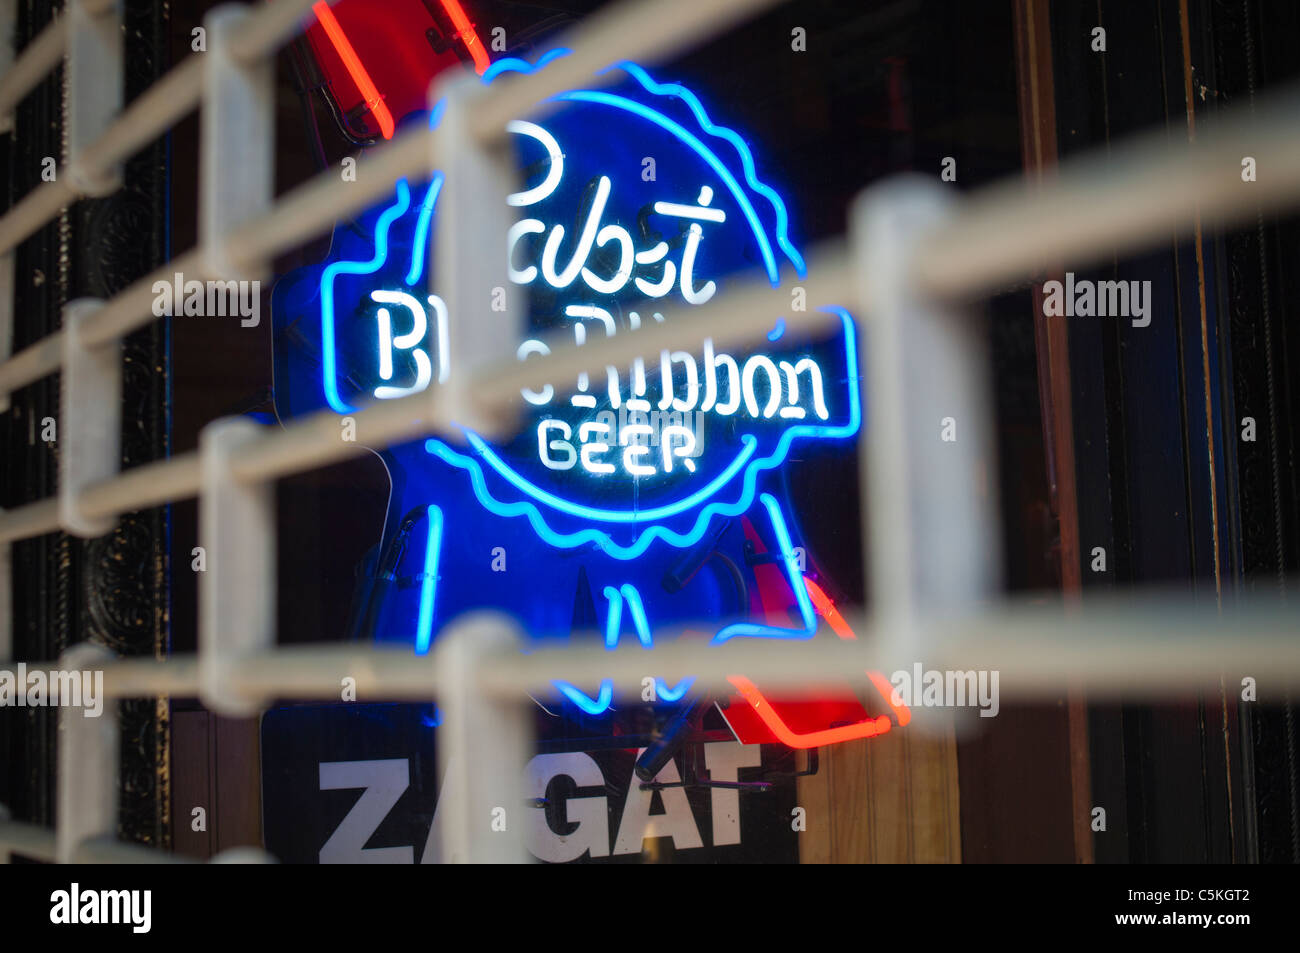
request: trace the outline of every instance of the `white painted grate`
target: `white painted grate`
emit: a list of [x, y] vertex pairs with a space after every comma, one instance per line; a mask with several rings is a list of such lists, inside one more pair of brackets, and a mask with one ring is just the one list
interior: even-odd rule
[[[449, 297], [459, 379], [446, 387], [364, 408], [355, 415], [357, 441], [342, 442], [336, 415], [325, 411], [271, 432], [234, 419], [208, 425], [199, 451], [118, 473], [119, 341], [152, 320], [153, 283], [181, 271], [200, 278], [260, 278], [271, 259], [386, 195], [399, 179], [446, 168], [448, 205], [515, 191], [500, 160], [506, 123], [619, 59], [660, 60], [702, 40], [772, 0], [624, 0], [584, 22], [565, 42], [573, 53], [536, 76], [506, 77], [488, 88], [458, 79], [435, 88], [449, 106], [439, 132], [409, 130], [372, 153], [360, 181], [343, 185], [331, 171], [272, 201], [271, 57], [299, 28], [311, 0], [219, 7], [206, 20], [210, 52], [190, 57], [129, 106], [121, 107], [120, 0], [69, 0], [68, 9], [21, 52], [0, 81], [2, 117], [67, 57], [69, 150], [60, 173], [0, 216], [0, 257], [8, 253], [80, 196], [109, 194], [120, 185], [119, 165], [197, 107], [201, 113], [200, 245], [107, 301], [72, 302], [62, 331], [0, 361], [0, 401], [19, 388], [63, 369], [65, 448], [58, 496], [0, 513], [0, 569], [12, 541], [60, 530], [91, 536], [120, 513], [197, 496], [210, 567], [202, 581], [199, 652], [160, 660], [117, 659], [83, 645], [43, 668], [103, 668], [108, 696], [196, 695], [215, 711], [246, 715], [275, 698], [334, 698], [345, 674], [367, 699], [437, 697], [446, 715], [440, 754], [472, 767], [445, 796], [444, 858], [522, 861], [520, 840], [469, 821], [478, 804], [518, 803], [515, 775], [531, 738], [523, 693], [554, 678], [612, 677], [617, 687], [639, 687], [645, 657], [569, 648], [522, 655], [511, 645], [509, 620], [485, 615], [454, 625], [428, 659], [382, 648], [276, 647], [272, 480], [445, 428], [454, 417], [491, 434], [511, 427], [509, 396], [523, 388], [713, 339], [721, 347], [758, 343], [790, 299], [757, 279], [689, 315], [577, 348], [566, 343], [527, 363], [472, 334], [473, 309]], [[976, 449], [938, 459], [905, 425], [941, 407], [962, 407], [972, 449], [993, 433], [979, 349], [962, 303], [1032, 276], [1054, 259], [1081, 265], [1154, 245], [1194, 220], [1221, 227], [1300, 202], [1300, 95], [1293, 93], [1217, 124], [1188, 147], [1159, 134], [1065, 166], [1048, 186], [1007, 182], [954, 205], [936, 184], [907, 181], [874, 186], [855, 204], [849, 239], [810, 254], [809, 303], [852, 305], [872, 342], [861, 353], [870, 423], [860, 444], [873, 616], [853, 621], [865, 638], [855, 643], [797, 645], [734, 641], [701, 656], [682, 646], [655, 649], [661, 670], [696, 673], [701, 687], [727, 690], [726, 675], [740, 669], [792, 693], [819, 678], [883, 667], [918, 654], [958, 669], [1000, 669], [1008, 694], [1058, 691], [1067, 682], [1091, 693], [1170, 694], [1214, 684], [1227, 666], [1255, 667], [1294, 687], [1300, 684], [1295, 615], [1273, 606], [1245, 606], [1216, 616], [1177, 600], [1095, 604], [1077, 613], [994, 603], [995, 515], [976, 493]], [[0, 851], [63, 861], [170, 860], [170, 856], [115, 842], [117, 719], [87, 719], [65, 707], [61, 723], [57, 831], [0, 819]], [[463, 287], [475, 262], [493, 261], [501, 228], [485, 214], [469, 217], [437, 268]], [[0, 573], [0, 661], [11, 656], [8, 571]], [[0, 268], [0, 321], [12, 322], [13, 270]], [[1269, 173], [1245, 185], [1239, 171], [1245, 153]], [[240, 161], [214, 161], [230, 141], [245, 144]], [[828, 320], [813, 308], [788, 319], [795, 326]]]

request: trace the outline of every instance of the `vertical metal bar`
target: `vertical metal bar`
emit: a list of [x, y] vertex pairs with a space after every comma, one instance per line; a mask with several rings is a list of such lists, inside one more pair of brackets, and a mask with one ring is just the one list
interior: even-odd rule
[[456, 622], [439, 640], [435, 650], [438, 669], [438, 703], [443, 716], [437, 743], [440, 773], [439, 810], [441, 829], [441, 862], [516, 863], [528, 860], [523, 844], [525, 816], [522, 777], [531, 741], [531, 722], [521, 694], [519, 702], [488, 698], [479, 682], [485, 662], [495, 652], [518, 648], [515, 624], [503, 615], [479, 614]]
[[200, 131], [199, 241], [204, 277], [225, 280], [260, 280], [268, 269], [265, 261], [240, 261], [233, 257], [229, 234], [269, 207], [273, 197], [274, 173], [274, 73], [272, 60], [260, 59], [251, 63], [242, 58], [237, 36], [252, 15], [244, 6], [224, 5], [209, 12], [205, 20], [209, 51], [204, 55]]
[[511, 143], [500, 139], [489, 145], [471, 135], [470, 124], [487, 91], [476, 77], [458, 76], [435, 83], [430, 95], [433, 107], [445, 99], [441, 119], [432, 139], [433, 151], [446, 178], [439, 195], [434, 238], [429, 267], [433, 286], [445, 302], [448, 314], [450, 347], [456, 358], [448, 382], [441, 388], [429, 390], [451, 405], [452, 419], [482, 433], [495, 428], [470, 398], [468, 386], [476, 371], [501, 352], [501, 341], [520, 341], [522, 306], [527, 291], [509, 282], [507, 275], [506, 238], [511, 221], [506, 197], [516, 190], [518, 178], [511, 156]]
[[65, 74], [66, 150], [64, 175], [70, 179], [76, 192], [83, 195], [104, 196], [116, 191], [122, 185], [122, 169], [120, 163], [108, 169], [95, 169], [87, 161], [88, 149], [108, 128], [121, 109], [123, 98], [123, 44], [121, 0], [106, 3], [95, 0], [72, 0], [67, 9], [67, 69]]
[[[12, 353], [14, 322], [14, 255], [10, 252], [0, 255], [0, 366], [4, 365]], [[12, 658], [13, 608], [11, 545], [8, 541], [0, 541], [0, 664]], [[10, 79], [10, 68], [15, 60], [12, 42], [17, 20], [17, 0], [0, 0], [0, 30], [4, 39], [0, 41], [0, 76], [6, 84]], [[13, 129], [13, 117], [10, 110], [0, 110], [0, 133], [11, 133]], [[0, 415], [10, 410], [10, 397], [7, 391], [0, 390]], [[9, 852], [0, 849], [0, 863], [9, 863]], [[0, 804], [0, 823], [7, 819], [7, 809]]]
[[[201, 434], [200, 545], [205, 548], [206, 569], [200, 581], [199, 660], [201, 696], [213, 710], [232, 715], [252, 715], [263, 705], [261, 699], [240, 693], [232, 669], [241, 657], [274, 644], [275, 618], [274, 486], [260, 481], [240, 481], [232, 471], [231, 453], [259, 435], [260, 428], [250, 420], [230, 419], [210, 424]], [[209, 12], [205, 20], [209, 48], [203, 59], [199, 216], [201, 267], [205, 278], [226, 280], [261, 280], [267, 262], [235, 260], [229, 235], [270, 205], [273, 193], [274, 99], [272, 62], [260, 57], [249, 63], [239, 40], [252, 15], [246, 7], [225, 4]]]
[[232, 471], [232, 455], [237, 448], [260, 435], [261, 427], [249, 419], [227, 418], [208, 425], [200, 435], [201, 477], [199, 512], [199, 543], [204, 548], [205, 569], [201, 577], [198, 637], [200, 696], [214, 711], [234, 716], [250, 716], [262, 708], [262, 699], [242, 693], [232, 670], [242, 657], [273, 647], [275, 628], [275, 528], [273, 483], [240, 481]]
[[[80, 846], [90, 840], [115, 837], [118, 819], [118, 763], [119, 731], [117, 701], [101, 697], [103, 710], [94, 717], [86, 707], [60, 703], [57, 769], [56, 849], [58, 863], [73, 863]], [[64, 652], [59, 663], [63, 672], [101, 672], [104, 664], [112, 658], [111, 654], [99, 646], [83, 643]]]
[[914, 623], [917, 609], [957, 609], [982, 600], [992, 591], [1000, 574], [1000, 543], [995, 531], [996, 447], [990, 418], [983, 322], [922, 298], [912, 277], [918, 241], [950, 217], [951, 199], [942, 185], [919, 177], [893, 179], [867, 190], [855, 202], [851, 217], [854, 248], [862, 266], [857, 270], [867, 321], [861, 340], [868, 396], [866, 439], [860, 441], [864, 539], [869, 541], [867, 586], [874, 610], [900, 659], [918, 660]]
[[5, 663], [13, 657], [13, 615], [14, 611], [12, 581], [12, 544], [5, 541], [0, 543], [0, 663]]
[[91, 347], [84, 343], [84, 331], [103, 307], [103, 302], [96, 299], [78, 299], [64, 308], [63, 369], [60, 379], [61, 392], [59, 510], [60, 525], [68, 532], [83, 537], [95, 537], [108, 532], [115, 523], [115, 516], [88, 517], [81, 512], [79, 501], [82, 490], [93, 483], [111, 478], [118, 473], [120, 456], [122, 370], [120, 341]]

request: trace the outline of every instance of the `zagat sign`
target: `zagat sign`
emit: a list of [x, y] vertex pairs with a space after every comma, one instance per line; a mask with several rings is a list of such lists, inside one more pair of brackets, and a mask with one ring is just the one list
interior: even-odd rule
[[[404, 505], [419, 505], [428, 525], [413, 643], [422, 651], [450, 616], [473, 607], [497, 607], [523, 617], [526, 629], [566, 635], [577, 618], [573, 585], [593, 591], [596, 626], [612, 649], [626, 626], [646, 646], [666, 596], [647, 582], [647, 566], [720, 541], [729, 519], [752, 524], [788, 589], [792, 620], [754, 619], [749, 598], [729, 581], [668, 611], [674, 617], [726, 619], [711, 635], [715, 642], [738, 636], [811, 638], [818, 625], [794, 548], [782, 494], [772, 481], [798, 441], [850, 438], [860, 424], [855, 332], [848, 312], [833, 308], [822, 337], [797, 336], [773, 313], [763, 347], [728, 352], [702, 336], [696, 346], [519, 393], [526, 424], [507, 442], [492, 442], [470, 430], [388, 454], [401, 464]], [[624, 63], [612, 85], [560, 93], [542, 118], [506, 126], [520, 163], [520, 190], [497, 198], [517, 213], [505, 237], [510, 287], [483, 290], [483, 320], [490, 320], [493, 295], [522, 295], [528, 323], [512, 346], [521, 362], [549, 353], [547, 341], [568, 337], [578, 346], [664, 320], [689, 321], [690, 310], [727, 295], [728, 280], [761, 273], [776, 287], [803, 278], [805, 264], [790, 237], [788, 211], [778, 192], [760, 179], [750, 147], [736, 131], [714, 123], [697, 97], [682, 85], [660, 83], [635, 64]], [[346, 416], [367, 402], [390, 400], [447, 383], [457, 371], [452, 319], [427, 265], [443, 176], [438, 172], [425, 184], [399, 183], [392, 202], [336, 232], [330, 259], [312, 278], [277, 287], [279, 333], [297, 332], [305, 347], [317, 342], [316, 401]], [[526, 587], [475, 575], [460, 556], [464, 540], [531, 539]], [[612, 695], [608, 681], [592, 691], [559, 684], [561, 694], [590, 714], [609, 707]], [[546, 56], [535, 67], [514, 59], [494, 63], [483, 79], [545, 67]], [[688, 680], [658, 681], [658, 699], [681, 698]], [[310, 328], [318, 315], [319, 337], [311, 343]]]

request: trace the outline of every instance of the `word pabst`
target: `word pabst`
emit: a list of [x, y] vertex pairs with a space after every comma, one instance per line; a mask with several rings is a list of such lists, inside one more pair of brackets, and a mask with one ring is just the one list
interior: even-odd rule
[[1151, 323], [1152, 281], [1095, 281], [1087, 279], [1076, 279], [1073, 272], [1066, 272], [1065, 281], [1052, 280], [1043, 284], [1043, 312], [1045, 316], [1060, 317], [1131, 317], [1133, 327], [1146, 327]]
[[219, 317], [238, 316], [242, 327], [256, 327], [260, 324], [261, 281], [212, 280], [202, 281], [194, 279], [186, 280], [179, 271], [172, 282], [157, 280], [151, 287], [154, 297], [152, 312], [155, 317], [196, 316]]
[[[693, 471], [704, 450], [704, 415], [796, 422], [807, 418], [828, 419], [822, 368], [814, 358], [778, 359], [759, 353], [740, 359], [716, 350], [711, 340], [704, 340], [700, 357], [686, 351], [662, 351], [656, 367], [639, 358], [625, 370], [607, 365], [603, 382], [581, 373], [566, 406], [550, 383], [540, 390], [522, 389], [521, 396], [533, 407], [578, 414], [575, 420], [548, 415], [536, 424], [537, 458], [550, 471], [582, 470], [598, 477], [619, 473], [632, 478]], [[564, 306], [563, 319], [571, 325], [576, 346], [585, 345], [592, 330], [612, 337], [619, 327], [611, 310], [582, 300], [584, 290], [603, 297], [617, 294], [632, 286], [644, 299], [662, 299], [675, 289], [688, 305], [703, 305], [716, 294], [716, 282], [696, 277], [696, 260], [707, 229], [727, 222], [726, 211], [713, 207], [714, 189], [704, 184], [689, 203], [656, 200], [652, 210], [660, 216], [689, 222], [679, 256], [672, 256], [666, 240], [638, 249], [631, 233], [620, 225], [602, 222], [613, 188], [608, 175], [599, 179], [567, 261], [560, 261], [567, 228], [529, 216], [513, 224], [507, 236], [509, 279], [525, 287], [541, 279], [554, 290], [575, 289], [576, 302]], [[376, 398], [388, 399], [423, 389], [435, 377], [431, 360], [421, 346], [428, 332], [428, 314], [417, 298], [404, 292], [378, 289], [370, 295], [377, 304], [399, 304], [411, 313], [411, 331], [396, 334], [387, 308], [378, 309], [379, 374], [386, 382], [393, 376], [393, 353], [406, 349], [415, 366], [415, 381], [405, 388], [386, 384], [373, 391]], [[566, 162], [557, 141], [547, 130], [533, 123], [513, 121], [508, 131], [538, 140], [550, 155], [548, 176], [534, 188], [507, 196], [508, 205], [524, 209], [542, 202], [560, 187]], [[447, 312], [442, 300], [430, 295], [439, 355], [438, 380], [446, 378]], [[617, 252], [617, 267], [603, 275], [588, 266], [594, 248]], [[544, 236], [537, 262], [523, 262], [519, 242], [529, 235]], [[546, 342], [532, 337], [517, 347], [519, 360], [551, 353]], [[632, 310], [625, 315], [630, 330], [637, 330], [645, 320], [664, 321], [660, 312], [644, 316]], [[607, 408], [597, 411], [602, 395]]]

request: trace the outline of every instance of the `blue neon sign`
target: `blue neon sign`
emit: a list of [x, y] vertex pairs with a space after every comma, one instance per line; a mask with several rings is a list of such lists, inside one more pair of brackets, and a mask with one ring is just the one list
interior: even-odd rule
[[[520, 392], [526, 423], [517, 437], [497, 445], [466, 429], [456, 441], [436, 437], [386, 453], [395, 488], [386, 542], [400, 514], [424, 506], [423, 562], [374, 635], [405, 640], [423, 653], [449, 618], [472, 607], [498, 607], [515, 613], [538, 638], [568, 634], [580, 616], [572, 588], [586, 586], [595, 629], [614, 650], [629, 626], [643, 647], [652, 643], [650, 618], [718, 617], [714, 643], [738, 637], [811, 639], [817, 626], [781, 501], [764, 483], [787, 459], [796, 441], [850, 439], [861, 426], [854, 322], [846, 311], [833, 308], [841, 331], [826, 339], [795, 338], [776, 314], [764, 349], [730, 355], [702, 340], [698, 351], [663, 351], [661, 358]], [[664, 319], [658, 308], [679, 314], [725, 293], [730, 275], [759, 269], [774, 286], [806, 275], [805, 263], [790, 238], [790, 217], [780, 194], [759, 180], [753, 155], [742, 136], [713, 122], [696, 96], [682, 85], [658, 83], [635, 64], [623, 63], [621, 81], [606, 89], [564, 91], [543, 120], [509, 123], [524, 180], [520, 191], [500, 198], [519, 214], [507, 237], [511, 287], [491, 291], [526, 297], [528, 320], [515, 352], [521, 361], [547, 352], [548, 333], [570, 334], [577, 345]], [[399, 183], [392, 200], [337, 231], [328, 262], [282, 281], [273, 300], [278, 340], [292, 332], [300, 352], [277, 357], [292, 384], [276, 392], [282, 417], [325, 404], [338, 413], [444, 384], [454, 372], [451, 318], [426, 267], [443, 177], [437, 172], [424, 184]], [[783, 565], [797, 611], [788, 626], [752, 621], [749, 598], [722, 580], [698, 585], [675, 605], [652, 580], [670, 562], [701, 546], [736, 547], [739, 535], [725, 528], [736, 518], [761, 526], [774, 560]], [[507, 540], [537, 590], [505, 584], [462, 562], [464, 540]], [[615, 702], [607, 680], [592, 691], [557, 682], [558, 693], [587, 715], [600, 714]], [[483, 77], [486, 83], [508, 71], [533, 72], [564, 51], [557, 51], [533, 66], [519, 60], [498, 61]], [[656, 677], [656, 697], [673, 702], [690, 692], [690, 677], [671, 685]]]

